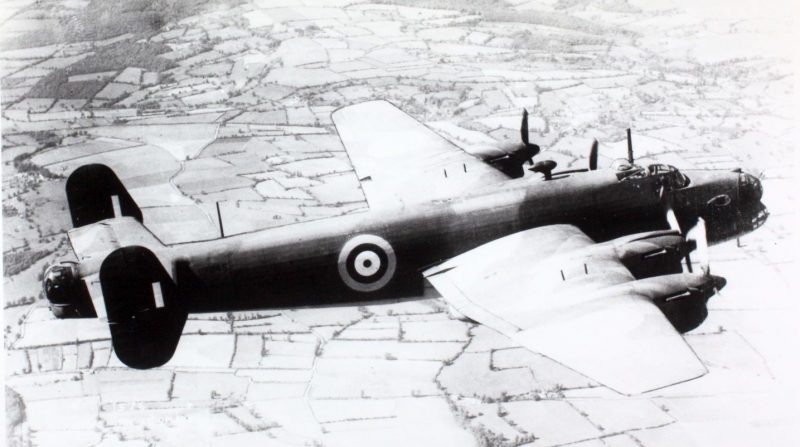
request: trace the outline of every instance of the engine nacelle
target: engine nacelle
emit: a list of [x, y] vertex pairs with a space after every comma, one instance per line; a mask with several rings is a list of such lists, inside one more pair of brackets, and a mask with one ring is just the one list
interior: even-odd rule
[[77, 264], [73, 262], [63, 261], [49, 267], [45, 273], [43, 281], [43, 291], [50, 304], [51, 311], [58, 318], [92, 318], [97, 316], [86, 285], [79, 277]]
[[667, 230], [636, 234], [616, 239], [611, 242], [614, 246], [620, 260], [635, 278], [639, 279], [678, 273], [682, 273], [682, 262], [688, 253], [695, 248], [694, 243], [687, 240], [676, 231]]
[[479, 148], [471, 151], [471, 153], [479, 158], [512, 178], [519, 178], [524, 176], [524, 164], [527, 162], [531, 164], [532, 157], [536, 155], [539, 151], [538, 146], [524, 143], [508, 143], [495, 146]]
[[727, 281], [723, 278], [713, 275], [691, 274], [674, 274], [641, 280], [633, 283], [638, 292], [650, 297], [653, 303], [657, 305], [677, 331], [683, 333], [694, 329], [700, 325], [708, 315], [707, 304], [708, 299], [725, 286]]

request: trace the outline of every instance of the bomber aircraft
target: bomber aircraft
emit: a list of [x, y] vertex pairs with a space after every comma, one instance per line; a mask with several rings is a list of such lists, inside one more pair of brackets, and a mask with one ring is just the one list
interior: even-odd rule
[[[420, 296], [427, 280], [458, 313], [508, 336], [522, 346], [561, 363], [622, 394], [637, 394], [699, 377], [707, 371], [680, 334], [695, 328], [707, 317], [707, 301], [726, 281], [709, 273], [708, 245], [734, 238], [762, 226], [767, 217], [759, 179], [740, 170], [680, 170], [665, 164], [636, 165], [628, 130], [628, 158], [598, 170], [598, 141], [592, 145], [587, 168], [558, 171], [550, 159], [532, 163], [540, 148], [529, 141], [526, 111], [523, 116], [520, 143], [468, 153], [386, 101], [372, 101], [340, 108], [331, 115], [370, 206], [360, 212], [197, 242], [164, 245], [143, 224], [143, 213], [110, 167], [93, 163], [76, 169], [67, 180], [66, 193], [73, 226], [68, 236], [78, 261], [56, 263], [46, 272], [43, 288], [55, 316], [62, 318], [100, 318], [108, 320], [114, 353], [129, 367], [143, 369], [163, 366], [175, 353], [188, 313], [310, 306]], [[690, 252], [694, 252], [701, 270], [693, 273]]]

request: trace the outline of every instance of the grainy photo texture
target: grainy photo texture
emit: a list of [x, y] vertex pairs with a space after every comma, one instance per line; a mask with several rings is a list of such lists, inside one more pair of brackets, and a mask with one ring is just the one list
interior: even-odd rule
[[2, 164], [5, 446], [530, 446], [800, 446], [797, 237], [798, 99], [800, 6], [789, 0], [135, 0], [3, 0], [0, 4], [0, 96]]

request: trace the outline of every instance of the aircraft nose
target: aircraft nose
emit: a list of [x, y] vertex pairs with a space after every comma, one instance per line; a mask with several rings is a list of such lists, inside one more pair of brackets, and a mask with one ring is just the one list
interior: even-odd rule
[[739, 173], [739, 195], [741, 200], [746, 203], [755, 203], [761, 200], [763, 193], [763, 188], [760, 180], [756, 177], [747, 173]]
[[728, 281], [724, 278], [720, 276], [715, 275], [711, 275], [711, 279], [713, 286], [716, 291], [718, 291], [722, 289], [726, 286], [727, 282]]
[[743, 228], [751, 231], [763, 225], [768, 218], [769, 214], [765, 206], [760, 201], [763, 195], [763, 187], [761, 181], [753, 175], [741, 172], [739, 175], [738, 187], [739, 191], [741, 222]]
[[756, 227], [759, 227], [764, 224], [769, 216], [769, 212], [766, 208], [762, 206], [759, 210], [756, 217]]

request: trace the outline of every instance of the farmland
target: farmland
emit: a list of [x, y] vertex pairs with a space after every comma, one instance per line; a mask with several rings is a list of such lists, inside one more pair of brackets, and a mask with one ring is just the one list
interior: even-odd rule
[[[49, 0], [7, 2], [0, 49], [2, 97], [3, 227], [7, 419], [8, 445], [263, 445], [526, 445], [631, 446], [796, 444], [796, 360], [785, 353], [795, 347], [797, 306], [790, 291], [797, 289], [796, 228], [797, 61], [785, 42], [797, 42], [796, 9], [778, 0], [763, 8], [744, 1], [740, 9], [673, 0], [655, 4], [637, 1], [426, 1], [345, 2], [308, 0], [302, 6], [281, 2], [111, 2]], [[82, 164], [103, 163], [113, 168], [142, 207], [146, 224], [165, 244], [218, 238], [217, 204], [228, 235], [353, 213], [369, 207], [330, 117], [336, 108], [368, 99], [387, 99], [469, 151], [499, 141], [518, 140], [521, 108], [529, 109], [531, 137], [560, 168], [584, 167], [592, 139], [599, 139], [602, 167], [626, 155], [625, 128], [632, 126], [636, 151], [644, 162], [657, 159], [683, 168], [730, 169], [740, 166], [762, 177], [771, 220], [756, 233], [711, 249], [713, 271], [730, 280], [722, 296], [711, 299], [709, 320], [685, 338], [711, 372], [703, 378], [642, 396], [622, 396], [455, 313], [429, 289], [418, 300], [353, 306], [191, 315], [174, 360], [153, 371], [128, 371], [113, 354], [106, 323], [95, 320], [55, 320], [39, 292], [45, 266], [71, 255], [65, 232], [71, 227], [63, 191], [67, 175]]]

